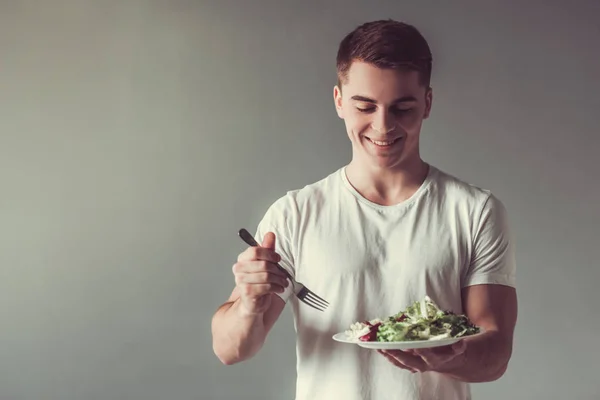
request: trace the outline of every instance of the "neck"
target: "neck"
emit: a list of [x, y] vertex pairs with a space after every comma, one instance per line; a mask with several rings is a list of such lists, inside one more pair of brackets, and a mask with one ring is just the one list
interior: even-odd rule
[[406, 200], [412, 196], [419, 188], [426, 178], [429, 171], [429, 165], [419, 158], [410, 163], [394, 169], [383, 168], [375, 166], [367, 166], [359, 163], [353, 160], [349, 163], [346, 169], [346, 176], [353, 187], [364, 197], [374, 203], [386, 206], [397, 204]]

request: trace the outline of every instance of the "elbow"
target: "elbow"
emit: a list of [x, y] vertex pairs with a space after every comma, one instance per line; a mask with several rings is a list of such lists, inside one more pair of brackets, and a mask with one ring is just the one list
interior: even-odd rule
[[237, 351], [232, 347], [231, 343], [223, 343], [223, 341], [216, 332], [213, 331], [212, 349], [214, 354], [221, 363], [228, 366], [233, 365], [239, 362], [239, 357], [236, 357], [236, 354], [239, 355], [239, 351]]
[[226, 366], [230, 366], [238, 363], [240, 361], [235, 359], [221, 356], [217, 354], [217, 357], [222, 364]]
[[490, 380], [488, 381], [491, 382], [496, 381], [503, 377], [508, 367], [508, 362], [504, 363], [503, 363], [497, 371], [493, 374], [492, 375]]
[[213, 342], [213, 351], [218, 360], [224, 365], [228, 366], [236, 364], [243, 360], [238, 357], [237, 357], [230, 352], [224, 351], [220, 349], [219, 348], [216, 343]]
[[490, 363], [487, 368], [482, 368], [482, 375], [475, 381], [472, 383], [485, 383], [497, 381], [502, 378], [505, 374], [508, 368], [509, 363], [512, 355], [512, 345], [504, 351], [503, 354], [501, 353], [496, 356], [496, 363]]
[[240, 363], [248, 359], [253, 357], [260, 347], [253, 346], [235, 341], [230, 339], [225, 341], [224, 338], [214, 334], [213, 339], [213, 351], [215, 355], [222, 364], [228, 366]]
[[497, 369], [496, 369], [487, 374], [482, 376], [477, 379], [471, 380], [470, 383], [487, 383], [496, 381], [503, 377], [506, 371], [508, 366], [508, 362], [501, 364]]
[[512, 347], [508, 352], [505, 357], [495, 370], [489, 375], [491, 375], [488, 381], [489, 382], [497, 381], [498, 380], [503, 377], [507, 370], [512, 354]]
[[487, 383], [496, 381], [503, 377], [506, 371], [508, 366], [508, 362], [506, 362], [493, 368], [480, 369], [477, 373], [469, 374], [461, 375], [463, 376], [452, 375], [454, 378], [466, 383]]
[[213, 345], [213, 351], [221, 363], [228, 366], [240, 363], [250, 359], [260, 350], [260, 345], [253, 348], [242, 347], [236, 346], [228, 346], [220, 350], [217, 346]]

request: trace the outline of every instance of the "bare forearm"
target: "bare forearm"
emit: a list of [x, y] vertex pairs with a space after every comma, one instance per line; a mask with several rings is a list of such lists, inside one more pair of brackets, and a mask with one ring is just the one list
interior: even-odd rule
[[264, 324], [263, 314], [250, 315], [246, 315], [240, 311], [239, 305], [239, 301], [224, 304], [215, 314], [212, 321], [213, 350], [222, 363], [228, 365], [235, 364], [250, 358], [258, 352], [264, 343], [267, 331]]
[[468, 382], [489, 382], [499, 379], [505, 372], [512, 353], [512, 343], [498, 332], [489, 332], [478, 338], [469, 341], [465, 352], [454, 360], [449, 363], [441, 372], [458, 380]]

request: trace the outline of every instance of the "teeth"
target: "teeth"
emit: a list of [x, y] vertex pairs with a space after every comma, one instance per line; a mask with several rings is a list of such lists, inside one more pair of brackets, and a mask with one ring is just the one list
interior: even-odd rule
[[382, 146], [386, 146], [391, 144], [397, 140], [389, 141], [377, 141], [370, 139], [368, 139], [372, 142], [377, 145]]

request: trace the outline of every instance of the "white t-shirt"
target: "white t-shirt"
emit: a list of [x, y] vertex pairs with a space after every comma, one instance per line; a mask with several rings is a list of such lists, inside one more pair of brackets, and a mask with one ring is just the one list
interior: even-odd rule
[[299, 302], [291, 293], [291, 284], [281, 297], [293, 307], [294, 323], [297, 334], [297, 369], [296, 400], [418, 400], [463, 400], [471, 398], [470, 385], [433, 372], [414, 374], [394, 366], [382, 354], [354, 345], [335, 342], [332, 338], [334, 334], [348, 329], [351, 323], [394, 314], [428, 294], [442, 309], [463, 313], [461, 302], [461, 289], [469, 285], [488, 284], [515, 285], [514, 247], [508, 230], [506, 210], [500, 201], [488, 191], [466, 183], [430, 165], [427, 178], [414, 195], [402, 203], [391, 206], [378, 205], [361, 196], [348, 181], [344, 167], [319, 181], [288, 193], [273, 203], [258, 226], [256, 237], [260, 244], [265, 233], [272, 230], [276, 235], [276, 250], [282, 257], [281, 265], [301, 282], [331, 304], [325, 312], [317, 311]]

